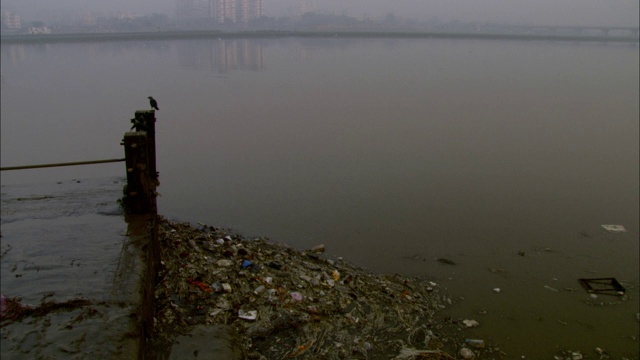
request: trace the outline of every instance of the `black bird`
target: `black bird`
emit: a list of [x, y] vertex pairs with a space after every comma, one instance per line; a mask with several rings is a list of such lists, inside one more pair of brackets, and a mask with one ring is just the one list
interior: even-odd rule
[[157, 103], [157, 102], [153, 97], [149, 96], [148, 98], [150, 102], [150, 105], [153, 109], [158, 110], [159, 110]]

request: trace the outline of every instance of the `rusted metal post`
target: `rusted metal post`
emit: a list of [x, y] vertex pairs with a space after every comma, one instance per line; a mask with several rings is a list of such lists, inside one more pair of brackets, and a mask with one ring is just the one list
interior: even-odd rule
[[159, 183], [155, 160], [155, 111], [135, 111], [135, 118], [131, 120], [136, 131], [125, 133], [123, 143], [125, 147], [125, 156], [127, 176], [127, 185], [125, 190], [123, 202], [128, 211], [135, 214], [157, 214], [156, 199], [156, 188]]

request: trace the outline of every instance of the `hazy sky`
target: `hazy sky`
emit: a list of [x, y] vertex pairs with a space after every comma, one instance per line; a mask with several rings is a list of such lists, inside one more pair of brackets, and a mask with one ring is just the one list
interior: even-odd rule
[[[601, 25], [638, 26], [640, 8], [638, 0], [264, 0], [264, 15], [275, 16], [285, 15], [288, 9], [303, 1], [313, 1], [318, 11], [338, 14], [355, 15], [367, 15], [371, 17], [379, 17], [391, 13], [400, 16], [422, 19], [436, 17], [443, 21], [456, 20], [465, 21], [523, 23], [541, 25]], [[50, 16], [57, 17], [69, 12], [94, 12], [112, 13], [118, 11], [127, 11], [142, 15], [154, 13], [164, 13], [173, 16], [176, 0], [2, 0], [2, 8], [15, 12], [27, 21], [37, 20]]]

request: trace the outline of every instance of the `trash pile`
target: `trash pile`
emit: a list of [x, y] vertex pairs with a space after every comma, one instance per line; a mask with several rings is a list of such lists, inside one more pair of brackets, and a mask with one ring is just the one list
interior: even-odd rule
[[413, 359], [452, 359], [463, 350], [468, 360], [484, 353], [500, 359], [499, 349], [465, 343], [461, 332], [466, 326], [456, 321], [436, 321], [434, 314], [453, 301], [440, 291], [438, 284], [424, 279], [403, 277], [399, 275], [375, 275], [347, 263], [340, 258], [334, 260], [323, 257], [324, 246], [320, 245], [306, 251], [299, 251], [263, 238], [246, 239], [227, 230], [204, 225], [196, 228], [187, 223], [170, 222], [160, 217], [158, 224], [158, 234], [163, 256], [156, 290], [154, 336], [158, 352], [167, 351], [177, 336], [187, 334], [192, 326], [204, 324], [231, 324], [240, 335], [245, 358], [258, 359], [306, 358], [311, 359], [357, 359], [380, 358]]

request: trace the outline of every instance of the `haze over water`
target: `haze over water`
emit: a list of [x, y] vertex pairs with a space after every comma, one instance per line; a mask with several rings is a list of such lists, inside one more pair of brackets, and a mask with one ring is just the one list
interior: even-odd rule
[[[639, 173], [639, 81], [637, 44], [523, 41], [396, 39], [286, 39], [260, 40], [194, 40], [16, 45], [2, 45], [2, 166], [101, 159], [123, 157], [119, 143], [135, 110], [148, 109], [147, 95], [157, 99], [157, 151], [160, 185], [159, 212], [171, 218], [236, 229], [247, 235], [266, 236], [301, 249], [324, 243], [330, 256], [338, 256], [376, 271], [428, 276], [461, 300], [447, 311], [454, 317], [477, 319], [482, 325], [468, 335], [505, 344], [500, 347], [510, 355], [547, 358], [559, 347], [590, 350], [598, 346], [620, 356], [637, 357]], [[123, 163], [84, 167], [2, 172], [2, 184], [53, 181], [78, 177], [124, 175]], [[625, 282], [631, 300], [616, 305], [592, 306], [576, 279], [583, 277], [615, 277]], [[607, 233], [601, 224], [623, 224], [628, 231], [622, 234]], [[458, 263], [452, 267], [433, 259], [446, 258]]]

